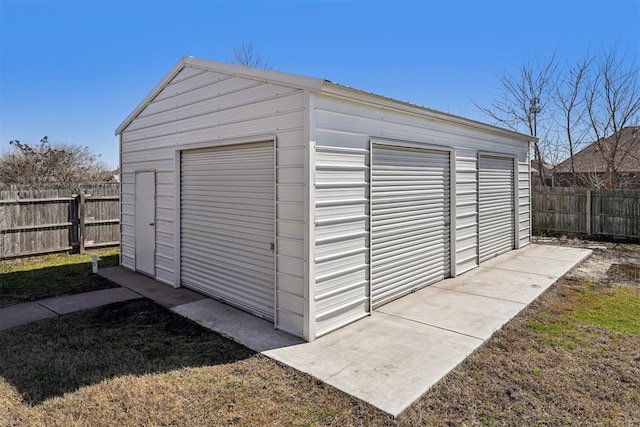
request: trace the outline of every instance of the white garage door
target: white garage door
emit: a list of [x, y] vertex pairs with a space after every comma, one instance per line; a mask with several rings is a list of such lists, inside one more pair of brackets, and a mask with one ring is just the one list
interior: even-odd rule
[[371, 183], [371, 283], [372, 303], [374, 308], [412, 291], [448, 277], [450, 273], [450, 167], [448, 152], [373, 145], [372, 150]]
[[481, 262], [508, 251], [514, 248], [515, 223], [514, 218], [514, 162], [512, 158], [479, 156], [479, 258]]
[[181, 153], [181, 280], [183, 285], [194, 289], [268, 319], [274, 318], [274, 150], [271, 142], [208, 149], [185, 151]]

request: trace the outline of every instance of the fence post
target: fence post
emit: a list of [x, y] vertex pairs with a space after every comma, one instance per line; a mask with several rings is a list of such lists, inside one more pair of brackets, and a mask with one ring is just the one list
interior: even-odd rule
[[84, 237], [85, 231], [85, 194], [83, 189], [79, 192], [78, 215], [78, 235], [77, 233], [79, 244], [79, 253], [84, 255], [85, 251], [85, 241]]
[[592, 190], [591, 189], [587, 189], [586, 196], [586, 232], [587, 236], [591, 236], [592, 232], [592, 213], [591, 194]]

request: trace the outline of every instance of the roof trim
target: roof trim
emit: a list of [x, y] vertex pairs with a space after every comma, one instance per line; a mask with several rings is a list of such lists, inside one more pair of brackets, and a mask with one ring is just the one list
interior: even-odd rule
[[122, 132], [137, 116], [157, 95], [185, 66], [184, 58], [182, 58], [171, 70], [152, 90], [136, 107], [125, 119], [118, 127], [115, 131], [116, 136], [121, 134]]
[[390, 109], [394, 109], [403, 112], [444, 122], [457, 124], [466, 127], [492, 133], [510, 138], [519, 140], [526, 143], [539, 141], [537, 137], [524, 134], [507, 129], [462, 117], [432, 109], [408, 102], [395, 99], [349, 87], [326, 81], [322, 91], [322, 93], [328, 94], [368, 103], [374, 103]]
[[188, 67], [224, 73], [236, 76], [273, 83], [309, 91], [315, 93], [322, 93], [355, 101], [379, 105], [385, 108], [412, 114], [487, 132], [528, 143], [537, 141], [537, 138], [496, 126], [427, 108], [418, 105], [353, 88], [341, 85], [322, 79], [239, 65], [206, 60], [185, 56], [170, 71], [138, 105], [116, 129], [115, 134], [120, 135], [126, 128], [142, 111], [173, 79], [183, 68]]
[[119, 136], [126, 128], [142, 111], [173, 79], [183, 68], [188, 67], [224, 73], [236, 76], [262, 80], [266, 82], [278, 84], [314, 92], [319, 92], [323, 86], [324, 80], [317, 78], [303, 76], [275, 71], [262, 69], [234, 64], [199, 59], [189, 56], [184, 56], [169, 72], [134, 109], [116, 129], [115, 134]]

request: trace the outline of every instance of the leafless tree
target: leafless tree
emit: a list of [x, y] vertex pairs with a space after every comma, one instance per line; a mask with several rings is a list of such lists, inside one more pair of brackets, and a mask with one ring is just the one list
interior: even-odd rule
[[[504, 73], [500, 80], [501, 95], [488, 106], [475, 105], [496, 123], [517, 131], [539, 137], [539, 143], [534, 146], [534, 160], [538, 163], [541, 182], [545, 182], [543, 162], [548, 159], [554, 162], [568, 157], [574, 186], [583, 181], [596, 186], [617, 187], [623, 184], [619, 169], [626, 159], [640, 156], [640, 130], [632, 128], [640, 124], [640, 72], [634, 55], [622, 55], [616, 47], [602, 50], [602, 55], [587, 56], [573, 65], [560, 68], [556, 67], [554, 58], [548, 61], [521, 67], [516, 74]], [[580, 172], [573, 158], [583, 148], [592, 143], [596, 145], [601, 164], [605, 165], [604, 177], [596, 177]]]
[[271, 62], [268, 57], [264, 57], [260, 50], [255, 47], [252, 41], [247, 42], [244, 41], [237, 47], [233, 49], [233, 55], [232, 62], [241, 65], [272, 70], [274, 66]]
[[[551, 133], [548, 125], [550, 121], [550, 115], [547, 108], [552, 98], [553, 86], [555, 80], [557, 67], [554, 58], [546, 62], [534, 62], [521, 67], [516, 74], [506, 72], [500, 77], [501, 95], [487, 107], [474, 103], [479, 109], [497, 123], [515, 131], [526, 133], [539, 138], [539, 142], [533, 145], [535, 162], [542, 166], [545, 162], [545, 151], [549, 151], [551, 142], [548, 138]], [[545, 173], [543, 167], [538, 167], [541, 182], [545, 182]]]
[[555, 88], [554, 98], [558, 111], [559, 140], [564, 140], [566, 144], [559, 144], [558, 153], [561, 157], [566, 149], [570, 162], [570, 168], [574, 186], [578, 184], [574, 160], [574, 156], [588, 141], [589, 132], [586, 114], [584, 93], [589, 76], [592, 60], [586, 56], [583, 60], [567, 68], [566, 72], [559, 77]]
[[107, 169], [105, 164], [99, 160], [99, 156], [92, 153], [88, 147], [57, 143], [52, 145], [45, 135], [36, 146], [16, 140], [9, 141], [10, 148], [0, 155], [0, 183], [9, 184], [20, 184], [29, 185], [36, 189], [54, 184], [71, 185], [79, 183], [97, 181]]
[[619, 166], [627, 156], [637, 155], [637, 144], [631, 144], [632, 149], [628, 144], [621, 144], [622, 138], [626, 136], [621, 132], [624, 128], [637, 125], [640, 121], [640, 74], [635, 61], [631, 61], [623, 56], [619, 55], [617, 48], [604, 51], [601, 59], [594, 63], [594, 74], [591, 80], [586, 84], [585, 101], [585, 106], [592, 134], [599, 151], [602, 155], [605, 163], [605, 182], [607, 188], [615, 188], [619, 182]]

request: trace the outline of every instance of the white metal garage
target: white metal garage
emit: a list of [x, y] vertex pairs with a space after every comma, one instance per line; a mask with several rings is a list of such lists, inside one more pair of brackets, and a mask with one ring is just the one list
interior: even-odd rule
[[371, 282], [372, 304], [374, 308], [408, 293], [449, 276], [450, 268], [450, 153], [446, 151], [388, 145], [372, 144], [371, 190]]
[[243, 308], [248, 311], [271, 320], [274, 316], [274, 220], [274, 157], [273, 142], [237, 145], [205, 149], [183, 151], [181, 155], [181, 207], [181, 276], [183, 285]]
[[479, 258], [481, 262], [513, 249], [515, 244], [515, 221], [514, 158], [493, 156], [483, 154], [479, 156], [478, 198], [479, 202]]
[[115, 131], [120, 137], [121, 163], [121, 229], [120, 262], [123, 267], [144, 273], [169, 286], [191, 288], [272, 321], [274, 327], [310, 341], [366, 316], [375, 315], [374, 308], [419, 288], [469, 270], [494, 255], [530, 243], [530, 195], [529, 136], [340, 85], [326, 80], [184, 57]]

